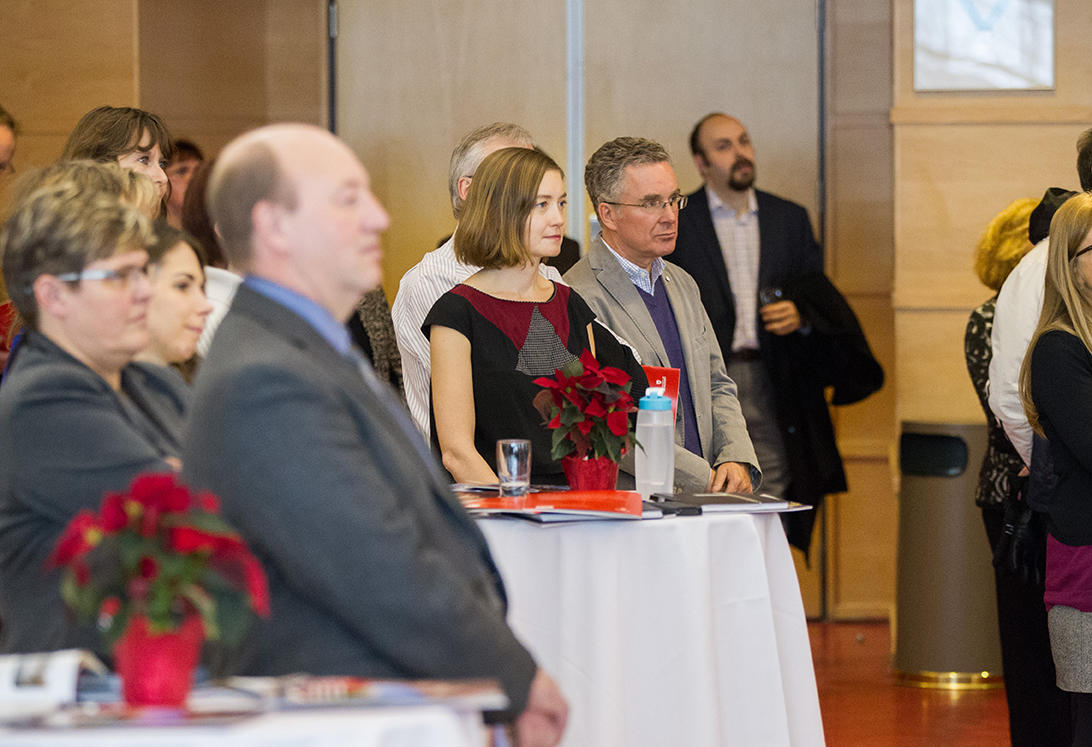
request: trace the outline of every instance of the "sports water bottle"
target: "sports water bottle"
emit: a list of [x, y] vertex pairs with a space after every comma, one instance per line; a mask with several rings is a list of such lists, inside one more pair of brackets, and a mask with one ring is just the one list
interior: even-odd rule
[[636, 433], [638, 444], [635, 455], [636, 487], [643, 499], [648, 500], [653, 493], [673, 494], [674, 482], [674, 426], [671, 400], [664, 396], [664, 389], [660, 387], [648, 387], [644, 397], [639, 399]]

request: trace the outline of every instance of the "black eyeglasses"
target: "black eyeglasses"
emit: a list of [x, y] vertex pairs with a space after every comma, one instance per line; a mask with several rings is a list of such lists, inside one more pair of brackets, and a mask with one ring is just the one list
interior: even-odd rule
[[664, 200], [646, 200], [641, 203], [630, 203], [606, 201], [601, 201], [606, 204], [620, 206], [628, 206], [640, 208], [649, 211], [659, 211], [666, 208], [674, 210], [676, 209], [680, 210], [684, 208], [687, 203], [688, 199], [687, 195], [675, 194]]
[[1075, 260], [1085, 253], [1092, 251], [1092, 245], [1081, 249], [1076, 253], [1074, 255], [1072, 259]]

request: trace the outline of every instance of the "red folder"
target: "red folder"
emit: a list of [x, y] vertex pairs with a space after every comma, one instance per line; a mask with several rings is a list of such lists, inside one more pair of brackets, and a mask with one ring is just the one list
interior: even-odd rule
[[539, 521], [557, 521], [583, 519], [641, 519], [643, 508], [640, 494], [630, 491], [604, 490], [565, 491], [530, 493], [524, 496], [510, 497], [488, 496], [460, 493], [459, 497], [464, 507], [473, 515], [503, 514], [532, 518]]
[[[680, 379], [680, 369], [666, 367], [642, 366], [649, 381], [648, 387], [661, 387], [665, 390], [663, 395], [671, 399], [672, 404], [673, 423], [677, 415], [677, 409]], [[633, 393], [638, 400], [644, 393]]]

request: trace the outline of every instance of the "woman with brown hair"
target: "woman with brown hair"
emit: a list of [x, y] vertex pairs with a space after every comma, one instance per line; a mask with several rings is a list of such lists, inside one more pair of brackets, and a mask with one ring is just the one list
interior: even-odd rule
[[173, 140], [166, 126], [157, 115], [137, 108], [102, 106], [90, 111], [81, 118], [70, 135], [61, 156], [61, 160], [87, 159], [104, 163], [116, 163], [123, 168], [148, 177], [157, 186], [161, 200], [165, 200], [169, 192], [169, 182], [165, 168], [174, 151]]
[[524, 148], [504, 148], [487, 156], [474, 174], [453, 244], [458, 261], [483, 268], [437, 300], [421, 328], [430, 339], [433, 429], [446, 468], [457, 482], [496, 483], [495, 442], [502, 438], [526, 438], [532, 441], [532, 481], [543, 483], [565, 483], [560, 463], [551, 459], [551, 435], [531, 402], [539, 388], [532, 383], [538, 376], [549, 376], [588, 349], [605, 365], [620, 367], [636, 379], [632, 391], [643, 392], [647, 380], [630, 351], [595, 321], [595, 315], [574, 290], [542, 277], [538, 264], [559, 252], [565, 229], [566, 196], [561, 168], [547, 155]]
[[148, 273], [152, 288], [152, 295], [147, 312], [149, 344], [137, 357], [138, 361], [160, 366], [177, 368], [188, 381], [194, 371], [197, 346], [212, 306], [206, 298], [204, 290], [205, 278], [203, 257], [197, 240], [161, 221], [155, 225], [155, 239], [148, 247]]

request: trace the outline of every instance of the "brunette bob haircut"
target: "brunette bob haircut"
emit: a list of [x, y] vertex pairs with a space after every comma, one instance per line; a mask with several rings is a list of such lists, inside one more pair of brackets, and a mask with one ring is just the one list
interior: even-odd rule
[[164, 122], [156, 115], [141, 109], [126, 107], [101, 106], [90, 111], [81, 118], [70, 135], [61, 156], [61, 160], [86, 159], [102, 162], [114, 162], [121, 156], [136, 150], [145, 133], [149, 133], [151, 140], [148, 150], [154, 145], [158, 145], [163, 158], [170, 161], [174, 152], [174, 142]]
[[554, 160], [540, 151], [517, 147], [499, 149], [484, 159], [474, 174], [454, 238], [455, 257], [462, 263], [492, 269], [520, 266], [529, 262], [531, 258], [524, 238], [527, 221], [535, 202], [544, 175], [550, 171], [563, 172]]

